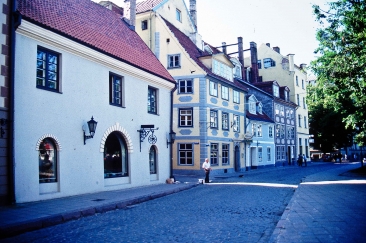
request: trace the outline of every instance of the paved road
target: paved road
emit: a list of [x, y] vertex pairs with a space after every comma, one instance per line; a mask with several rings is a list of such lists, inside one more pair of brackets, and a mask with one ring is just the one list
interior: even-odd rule
[[139, 204], [123, 209], [103, 213], [47, 228], [27, 233], [11, 238], [5, 239], [4, 242], [268, 242], [287, 205], [291, 199], [298, 184], [302, 182], [306, 176], [332, 168], [331, 165], [324, 164], [315, 166], [301, 167], [283, 167], [270, 170], [258, 170], [252, 173], [243, 173], [243, 177], [220, 177], [212, 178], [214, 183], [204, 185], [161, 198]]

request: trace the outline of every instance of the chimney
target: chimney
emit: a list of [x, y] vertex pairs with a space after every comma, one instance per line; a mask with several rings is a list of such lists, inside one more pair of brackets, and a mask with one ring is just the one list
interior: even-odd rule
[[288, 54], [289, 64], [289, 71], [292, 72], [294, 71], [294, 54]]
[[250, 46], [251, 64], [252, 73], [251, 78], [251, 83], [257, 83], [258, 81], [259, 76], [258, 65], [257, 48], [257, 46], [255, 42], [250, 42]]
[[273, 50], [276, 52], [280, 54], [280, 48], [278, 47], [273, 47]]
[[241, 62], [242, 68], [242, 78], [245, 82], [246, 80], [246, 74], [244, 66], [244, 59], [243, 48], [243, 44], [242, 37], [238, 37], [238, 57], [240, 64]]
[[196, 4], [196, 0], [190, 0], [190, 14], [195, 26], [197, 32], [197, 17]]
[[136, 0], [126, 0], [124, 1], [125, 11], [125, 16], [128, 20], [129, 18], [130, 25], [135, 26], [136, 18]]
[[222, 42], [222, 49], [224, 54], [227, 54], [226, 42]]
[[270, 47], [270, 43], [266, 43], [267, 46]]

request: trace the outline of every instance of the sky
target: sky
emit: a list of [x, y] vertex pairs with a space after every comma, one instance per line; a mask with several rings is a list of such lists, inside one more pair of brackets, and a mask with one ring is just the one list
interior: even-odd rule
[[[320, 5], [325, 10], [329, 8], [325, 4], [328, 0], [196, 0], [197, 20], [198, 33], [202, 35], [202, 40], [216, 47], [221, 46], [223, 41], [229, 44], [233, 44], [237, 43], [237, 37], [243, 37], [244, 49], [248, 49], [251, 41], [257, 42], [257, 46], [263, 43], [270, 43], [271, 47], [279, 46], [282, 55], [295, 54], [294, 58], [295, 64], [299, 65], [303, 63], [308, 64], [315, 59], [314, 50], [319, 46], [315, 36], [317, 28], [322, 27], [315, 21], [315, 17], [312, 12], [312, 4]], [[118, 5], [125, 0], [110, 0]], [[234, 50], [228, 49], [228, 53], [238, 51], [236, 46]], [[189, 0], [184, 0], [188, 8], [189, 10]], [[138, 3], [144, 0], [137, 0]]]

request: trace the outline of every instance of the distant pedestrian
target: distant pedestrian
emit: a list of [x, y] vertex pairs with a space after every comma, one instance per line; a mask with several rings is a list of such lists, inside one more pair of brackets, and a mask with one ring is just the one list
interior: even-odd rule
[[202, 165], [202, 167], [205, 171], [205, 183], [209, 183], [209, 175], [211, 170], [212, 170], [210, 166], [210, 164], [208, 158], [205, 158], [205, 161]]
[[301, 154], [300, 155], [299, 153], [298, 158], [297, 160], [298, 166], [302, 166], [303, 160], [303, 158]]
[[305, 165], [306, 167], [307, 165], [307, 158], [305, 154], [303, 154], [303, 161]]

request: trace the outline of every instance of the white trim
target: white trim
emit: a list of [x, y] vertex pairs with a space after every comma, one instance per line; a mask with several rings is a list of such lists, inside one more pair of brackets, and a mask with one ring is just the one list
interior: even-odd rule
[[129, 75], [155, 84], [156, 85], [164, 87], [168, 89], [173, 89], [175, 85], [172, 83], [162, 78], [156, 76], [138, 68], [116, 59], [108, 56], [99, 52], [67, 38], [38, 26], [31, 23], [23, 19], [21, 24], [18, 28], [16, 32], [23, 35], [36, 40], [59, 48], [71, 53], [100, 64], [112, 68], [110, 69], [118, 70]]

